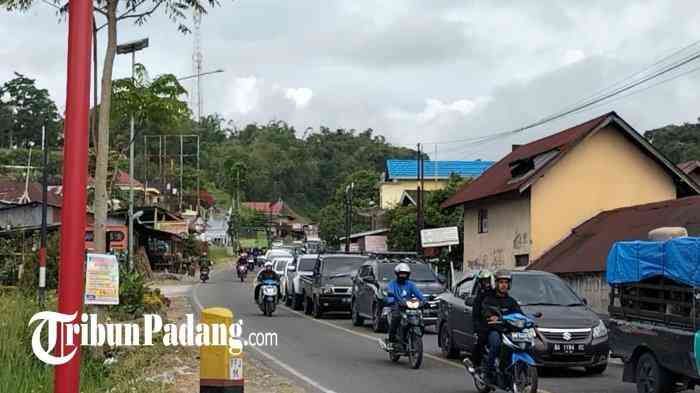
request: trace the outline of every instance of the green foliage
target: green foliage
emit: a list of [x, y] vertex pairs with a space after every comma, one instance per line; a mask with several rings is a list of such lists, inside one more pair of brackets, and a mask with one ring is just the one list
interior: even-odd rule
[[120, 304], [113, 307], [129, 314], [140, 315], [144, 312], [144, 296], [146, 292], [146, 288], [144, 278], [138, 271], [130, 271], [127, 264], [120, 264], [119, 291], [119, 300]]
[[[60, 232], [53, 232], [48, 234], [47, 243], [46, 266], [46, 286], [48, 290], [58, 289], [58, 270], [60, 255], [59, 256], [60, 242]], [[38, 287], [39, 267], [39, 259], [38, 252], [34, 252], [30, 251], [25, 257], [23, 273], [18, 286], [28, 295], [35, 294]]]
[[178, 130], [186, 130], [189, 125], [190, 112], [186, 101], [179, 99], [187, 93], [173, 74], [165, 74], [157, 76], [151, 81], [144, 66], [136, 64], [134, 79], [128, 78], [114, 80], [112, 86], [112, 97], [110, 119], [110, 137], [112, 146], [119, 151], [124, 151], [128, 148], [131, 116], [135, 118], [135, 129], [141, 131], [147, 130], [152, 134], [176, 134]]
[[41, 147], [42, 135], [42, 126], [45, 126], [49, 137], [50, 146], [56, 146], [62, 138], [62, 120], [54, 103], [47, 90], [36, 87], [34, 79], [30, 79], [19, 73], [15, 73], [15, 78], [4, 83], [0, 88], [0, 138], [3, 142], [3, 147], [11, 147], [10, 143], [17, 146], [26, 146], [28, 142], [33, 142], [37, 147]]
[[685, 123], [682, 125], [670, 125], [644, 132], [644, 137], [648, 139], [652, 144], [674, 163], [677, 164], [688, 161], [700, 159], [700, 118], [698, 123]]
[[[462, 255], [463, 245], [463, 229], [464, 223], [462, 206], [444, 209], [439, 206], [444, 202], [466, 183], [459, 175], [451, 175], [447, 186], [443, 189], [426, 193], [426, 199], [424, 209], [425, 224], [427, 228], [457, 226], [460, 237], [460, 246], [452, 246], [452, 257], [458, 257]], [[416, 206], [410, 206], [404, 207], [400, 206], [389, 211], [387, 215], [390, 231], [387, 241], [390, 249], [397, 250], [412, 251], [416, 249], [417, 232], [416, 215]]]
[[376, 205], [378, 200], [378, 190], [379, 174], [371, 170], [366, 170], [362, 169], [354, 172], [347, 176], [344, 180], [337, 188], [329, 204], [322, 208], [319, 215], [319, 233], [322, 239], [326, 240], [329, 246], [337, 248], [340, 244], [340, 237], [345, 236], [346, 189], [352, 184], [354, 184], [352, 191], [352, 205], [353, 211], [352, 220], [352, 232], [361, 232], [369, 229], [368, 223], [361, 217], [356, 214], [358, 210], [368, 208]]

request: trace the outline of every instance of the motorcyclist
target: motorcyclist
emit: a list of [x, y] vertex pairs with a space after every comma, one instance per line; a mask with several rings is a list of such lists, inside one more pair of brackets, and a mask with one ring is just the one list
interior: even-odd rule
[[401, 318], [400, 307], [405, 305], [407, 299], [418, 298], [421, 302], [425, 302], [424, 296], [415, 284], [410, 279], [411, 269], [407, 263], [399, 263], [394, 269], [396, 278], [389, 283], [387, 287], [387, 296], [385, 296], [385, 303], [391, 307], [391, 311], [389, 329], [387, 342], [387, 346], [391, 348], [397, 341], [396, 336]]
[[495, 362], [497, 357], [500, 352], [501, 340], [500, 332], [496, 328], [500, 318], [503, 316], [514, 313], [523, 313], [516, 300], [509, 296], [508, 292], [510, 288], [512, 280], [512, 276], [510, 272], [506, 270], [499, 270], [494, 274], [495, 284], [495, 290], [485, 298], [482, 304], [482, 321], [486, 323], [487, 340], [489, 351], [487, 361], [487, 372], [486, 376], [488, 381], [494, 381], [496, 373]]
[[278, 287], [278, 293], [279, 291], [280, 276], [274, 271], [272, 262], [270, 261], [264, 263], [264, 268], [257, 274], [256, 279], [255, 293], [254, 296], [256, 303], [258, 302], [259, 296], [260, 287], [263, 281], [268, 280], [274, 280]]
[[237, 261], [236, 266], [237, 267], [241, 265], [247, 265], [247, 254], [245, 253], [241, 253]]
[[471, 360], [474, 367], [478, 367], [481, 363], [483, 357], [483, 353], [486, 347], [488, 335], [488, 326], [482, 318], [483, 300], [494, 293], [493, 284], [493, 274], [488, 270], [483, 270], [479, 272], [477, 285], [478, 291], [473, 301], [472, 314], [472, 321], [474, 321], [474, 331], [477, 336], [476, 344], [472, 352]]

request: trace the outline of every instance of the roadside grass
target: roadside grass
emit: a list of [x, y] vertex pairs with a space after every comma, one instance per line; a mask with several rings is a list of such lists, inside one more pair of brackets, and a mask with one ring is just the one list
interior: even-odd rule
[[218, 264], [230, 261], [233, 257], [228, 255], [227, 252], [226, 247], [214, 247], [210, 246], [208, 252], [209, 257], [213, 265], [214, 264]]
[[[42, 309], [36, 301], [17, 292], [8, 290], [0, 292], [0, 366], [0, 392], [32, 393], [53, 392], [53, 367], [44, 364], [35, 357], [31, 349], [31, 338], [35, 325], [28, 326], [29, 319], [37, 312], [56, 309], [55, 297], [51, 296], [46, 308]], [[160, 344], [149, 347], [139, 347], [119, 349], [116, 363], [109, 366], [91, 356], [91, 348], [81, 347], [81, 393], [121, 392], [140, 393], [158, 393], [164, 391], [162, 383], [155, 381], [148, 381], [143, 378], [159, 366], [159, 361], [169, 349]]]

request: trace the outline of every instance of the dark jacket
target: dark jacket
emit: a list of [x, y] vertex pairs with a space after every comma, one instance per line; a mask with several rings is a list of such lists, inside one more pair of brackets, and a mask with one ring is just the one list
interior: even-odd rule
[[256, 279], [259, 283], [265, 280], [273, 280], [279, 282], [279, 275], [273, 270], [261, 270], [258, 274]]
[[472, 320], [474, 324], [474, 332], [479, 333], [487, 329], [487, 327], [484, 318], [482, 318], [483, 303], [486, 298], [495, 294], [492, 288], [485, 289], [481, 288], [474, 299], [472, 310]]
[[499, 316], [499, 314], [493, 310], [496, 309], [500, 311], [500, 316], [503, 316], [514, 313], [522, 313], [522, 311], [516, 300], [509, 296], [499, 296], [495, 290], [493, 293], [487, 296], [482, 303], [482, 321], [486, 321], [490, 316]]

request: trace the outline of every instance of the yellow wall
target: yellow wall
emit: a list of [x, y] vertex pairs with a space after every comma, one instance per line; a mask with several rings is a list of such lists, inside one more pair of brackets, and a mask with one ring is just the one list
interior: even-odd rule
[[[503, 199], [481, 204], [477, 207], [465, 208], [464, 219], [464, 272], [473, 269], [487, 268], [491, 269], [506, 268], [515, 268], [515, 255], [530, 254], [530, 202], [527, 194], [519, 198]], [[478, 233], [478, 212], [482, 207], [488, 211], [488, 233]]]
[[[380, 188], [380, 205], [382, 209], [389, 209], [395, 207], [399, 202], [403, 192], [409, 190], [416, 190], [419, 182], [416, 180], [401, 180], [397, 181], [393, 181], [381, 183]], [[426, 191], [431, 191], [445, 188], [447, 184], [447, 180], [434, 180], [424, 179], [424, 186]]]
[[531, 233], [532, 247], [530, 260], [534, 260], [569, 234], [573, 228], [602, 211], [618, 208], [676, 198], [676, 189], [670, 176], [654, 161], [647, 156], [620, 132], [611, 128], [605, 128], [583, 141], [546, 172], [544, 176], [535, 182], [531, 190]]

